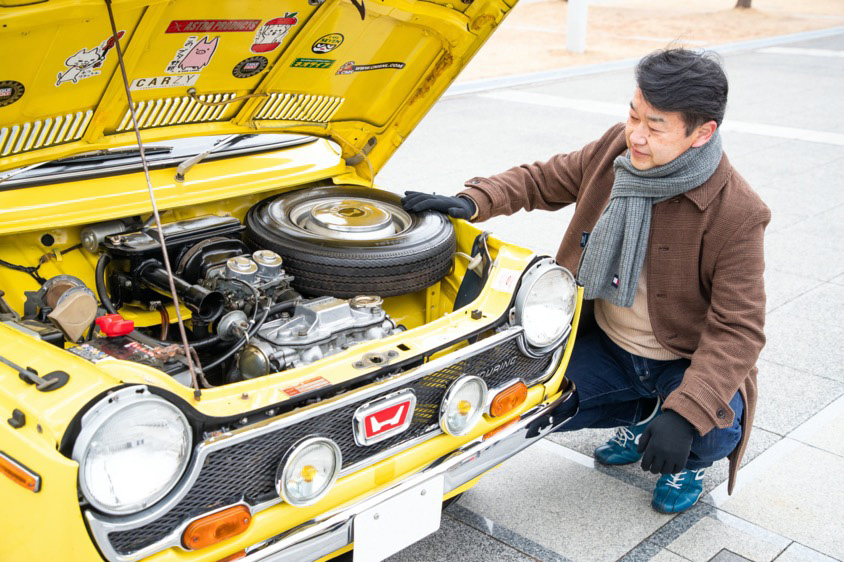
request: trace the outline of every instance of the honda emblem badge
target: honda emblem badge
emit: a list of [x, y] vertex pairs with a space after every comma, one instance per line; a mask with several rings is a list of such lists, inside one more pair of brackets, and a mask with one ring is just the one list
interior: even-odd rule
[[410, 426], [416, 403], [416, 397], [412, 390], [406, 389], [363, 405], [356, 411], [353, 420], [355, 441], [358, 445], [368, 446], [403, 432]]

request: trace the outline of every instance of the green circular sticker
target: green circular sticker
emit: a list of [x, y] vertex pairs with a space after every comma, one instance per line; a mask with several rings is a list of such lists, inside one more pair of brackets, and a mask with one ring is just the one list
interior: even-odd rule
[[25, 91], [25, 87], [20, 82], [12, 81], [0, 81], [0, 107], [6, 106], [12, 104], [22, 97]]
[[344, 35], [337, 33], [333, 33], [322, 36], [312, 46], [312, 50], [314, 53], [323, 54], [332, 51], [341, 45], [344, 40]]

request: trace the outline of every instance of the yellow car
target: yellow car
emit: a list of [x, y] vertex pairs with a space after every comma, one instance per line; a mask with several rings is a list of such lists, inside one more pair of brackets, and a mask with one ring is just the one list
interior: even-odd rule
[[0, 560], [315, 560], [353, 551], [355, 560], [380, 560], [438, 529], [443, 503], [468, 489], [486, 472], [563, 423], [577, 410], [564, 371], [574, 343], [582, 294], [571, 273], [545, 258], [436, 213], [407, 213], [395, 194], [373, 187], [374, 176], [511, 8], [508, 0], [317, 0], [206, 2], [196, 0], [0, 0], [0, 328]]

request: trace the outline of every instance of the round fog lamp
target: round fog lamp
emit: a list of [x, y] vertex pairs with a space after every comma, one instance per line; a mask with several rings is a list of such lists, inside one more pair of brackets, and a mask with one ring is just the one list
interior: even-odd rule
[[279, 467], [277, 474], [277, 490], [286, 503], [296, 506], [304, 506], [314, 504], [328, 492], [338, 477], [342, 465], [340, 448], [328, 438], [309, 438], [299, 443], [290, 450]]
[[442, 402], [440, 412], [440, 423], [443, 431], [454, 436], [465, 435], [476, 425], [483, 413], [487, 397], [487, 386], [483, 379], [475, 376], [465, 376], [455, 381], [447, 391]]

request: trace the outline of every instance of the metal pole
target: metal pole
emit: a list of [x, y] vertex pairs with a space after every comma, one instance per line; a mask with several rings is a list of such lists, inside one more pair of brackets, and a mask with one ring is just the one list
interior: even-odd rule
[[578, 53], [583, 53], [586, 49], [587, 16], [589, 0], [568, 0], [567, 4], [568, 8], [567, 17], [567, 36], [566, 47], [568, 51]]

